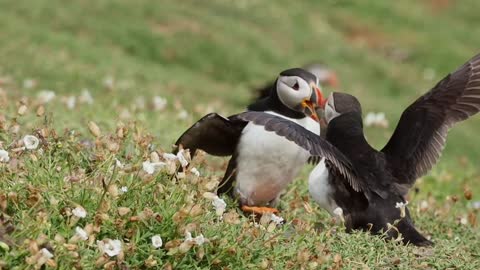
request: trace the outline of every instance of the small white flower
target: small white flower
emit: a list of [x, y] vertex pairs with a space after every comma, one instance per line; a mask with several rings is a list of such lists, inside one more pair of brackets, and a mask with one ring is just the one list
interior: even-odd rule
[[166, 107], [167, 101], [166, 99], [159, 96], [155, 96], [153, 99], [153, 106], [155, 111], [160, 111], [164, 109]]
[[188, 161], [187, 160], [184, 156], [185, 149], [184, 151], [184, 149], [180, 149], [177, 154], [177, 157], [182, 167], [186, 167], [188, 165]]
[[472, 206], [473, 209], [480, 209], [480, 201], [474, 201], [476, 202], [472, 202], [471, 206]]
[[117, 159], [115, 159], [115, 163], [117, 168], [122, 169], [124, 168], [124, 165]]
[[83, 89], [81, 95], [79, 97], [79, 102], [81, 103], [85, 103], [90, 105], [93, 104], [94, 101], [92, 96], [88, 89]]
[[9, 162], [10, 159], [9, 154], [6, 150], [4, 150], [0, 149], [0, 162], [4, 162], [5, 163]]
[[87, 214], [86, 210], [83, 207], [79, 206], [77, 207], [72, 210], [72, 214], [77, 217], [80, 218], [85, 218]]
[[97, 243], [98, 247], [101, 252], [106, 254], [111, 257], [116, 256], [122, 251], [122, 244], [120, 240], [117, 240], [105, 239], [101, 241], [98, 241], [97, 239]]
[[404, 204], [404, 202], [396, 202], [395, 208], [403, 208], [409, 204], [408, 200], [407, 202], [406, 200]]
[[402, 202], [396, 202], [395, 208], [399, 208], [400, 210], [400, 217], [404, 218], [406, 215], [406, 206], [407, 206], [409, 202], [407, 201], [404, 202], [406, 203]]
[[271, 215], [271, 221], [275, 223], [276, 225], [280, 225], [283, 224], [284, 220], [283, 218], [278, 216], [273, 213]]
[[79, 237], [80, 239], [84, 240], [88, 240], [88, 234], [85, 230], [80, 227], [77, 226], [75, 229], [75, 235]]
[[194, 167], [193, 169], [192, 167], [190, 171], [196, 176], [199, 177], [200, 176], [200, 172]]
[[103, 84], [107, 89], [112, 90], [114, 88], [115, 84], [115, 80], [112, 76], [108, 76], [104, 78], [103, 83]]
[[188, 118], [188, 112], [185, 110], [181, 110], [178, 114], [178, 118], [183, 120]]
[[385, 113], [381, 112], [378, 113], [370, 112], [365, 116], [364, 121], [365, 126], [369, 127], [370, 126], [375, 126], [384, 127], [384, 128], [388, 127], [388, 121], [385, 116]]
[[126, 186], [122, 186], [120, 190], [122, 194], [127, 192], [128, 191], [128, 187]]
[[36, 83], [37, 82], [33, 79], [25, 79], [23, 82], [23, 87], [27, 89], [31, 89], [31, 88], [35, 87]]
[[338, 207], [334, 209], [333, 212], [334, 215], [340, 218], [340, 219], [343, 223], [345, 221], [344, 218], [343, 209], [339, 207]]
[[194, 240], [193, 239], [191, 233], [189, 231], [185, 231], [185, 240], [184, 240], [185, 242], [190, 241]]
[[68, 109], [73, 110], [75, 108], [76, 104], [76, 97], [74, 96], [70, 96], [65, 99], [65, 103]]
[[163, 243], [162, 239], [160, 235], [156, 235], [151, 238], [152, 244], [154, 247], [155, 248], [160, 248], [163, 244]]
[[204, 234], [201, 234], [199, 235], [192, 240], [194, 241], [196, 245], [200, 246], [204, 244], [207, 240], [203, 235]]
[[48, 249], [44, 248], [43, 247], [40, 251], [40, 252], [42, 256], [43, 257], [47, 259], [50, 259], [54, 257], [54, 256]]
[[39, 139], [36, 137], [32, 135], [27, 135], [23, 138], [23, 142], [24, 144], [26, 149], [33, 150], [37, 148], [39, 144]]
[[216, 213], [218, 216], [222, 216], [225, 211], [227, 205], [225, 201], [217, 196], [215, 196], [212, 201], [212, 205], [213, 205], [216, 211]]
[[38, 92], [37, 97], [39, 101], [39, 102], [44, 104], [48, 103], [54, 99], [56, 95], [54, 91], [48, 90], [43, 90]]
[[174, 154], [170, 153], [163, 153], [163, 155], [162, 155], [165, 160], [176, 160], [177, 158], [178, 157]]
[[466, 216], [462, 216], [460, 219], [460, 224], [465, 225], [469, 224], [468, 223], [467, 217]]
[[142, 163], [143, 170], [147, 173], [149, 174], [153, 174], [155, 171], [157, 167], [161, 167], [167, 164], [163, 163], [165, 162], [157, 162], [153, 163], [149, 161], [146, 161]]
[[190, 232], [186, 231], [185, 234], [185, 238], [184, 242], [190, 242], [190, 241], [199, 246], [204, 244], [204, 243], [208, 242], [208, 239], [203, 236], [203, 234], [201, 234], [197, 236], [194, 238], [192, 238], [192, 236]]

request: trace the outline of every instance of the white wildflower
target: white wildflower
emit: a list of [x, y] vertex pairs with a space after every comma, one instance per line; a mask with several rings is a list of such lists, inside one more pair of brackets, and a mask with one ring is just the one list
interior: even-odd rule
[[155, 162], [153, 163], [149, 161], [146, 161], [142, 163], [143, 170], [147, 173], [149, 174], [153, 174], [155, 171], [157, 167], [161, 167], [165, 165], [167, 165], [163, 162]]
[[462, 216], [460, 219], [460, 224], [465, 225], [469, 224], [468, 223], [468, 220], [466, 216]]
[[27, 135], [23, 138], [23, 142], [24, 144], [26, 149], [33, 150], [37, 148], [39, 144], [39, 139], [36, 137], [32, 135]]
[[72, 210], [72, 214], [76, 217], [81, 218], [85, 218], [87, 214], [86, 210], [82, 207], [80, 206], [78, 206]]
[[122, 251], [122, 244], [120, 240], [117, 240], [105, 239], [101, 241], [98, 241], [97, 239], [97, 245], [99, 249], [101, 252], [106, 254], [111, 257], [116, 256]]
[[404, 218], [406, 214], [406, 206], [407, 206], [409, 202], [407, 201], [404, 202], [406, 203], [402, 202], [396, 202], [395, 208], [399, 208], [400, 210], [400, 217]]
[[80, 227], [77, 226], [75, 229], [75, 235], [81, 239], [82, 240], [88, 240], [88, 234], [85, 230]]
[[83, 89], [81, 95], [79, 97], [79, 102], [82, 103], [89, 104], [89, 105], [93, 104], [94, 101], [92, 96], [88, 89]]
[[36, 81], [33, 79], [25, 79], [23, 82], [23, 87], [27, 89], [30, 89], [36, 86]]
[[5, 163], [9, 162], [10, 159], [9, 154], [6, 150], [4, 150], [0, 149], [0, 162], [4, 162]]
[[115, 80], [112, 76], [108, 76], [104, 78], [103, 83], [104, 87], [110, 90], [113, 90], [115, 86]]
[[218, 216], [222, 216], [226, 209], [227, 204], [226, 203], [225, 201], [217, 196], [215, 196], [212, 201], [212, 205], [213, 205], [216, 211], [216, 213]]
[[65, 98], [65, 103], [68, 109], [73, 110], [75, 108], [76, 104], [76, 97], [74, 96], [67, 96], [69, 97]]
[[474, 201], [476, 202], [472, 202], [471, 206], [472, 206], [473, 209], [480, 209], [480, 201]]
[[115, 163], [117, 168], [122, 169], [124, 168], [124, 165], [117, 159], [115, 159]]
[[185, 234], [185, 238], [184, 242], [192, 242], [197, 245], [199, 246], [204, 244], [204, 243], [208, 242], [208, 239], [203, 236], [203, 234], [201, 234], [192, 239], [192, 237], [191, 233], [188, 231], [186, 231]]
[[186, 167], [187, 166], [189, 162], [187, 160], [184, 155], [185, 150], [184, 149], [180, 149], [177, 154], [177, 157], [182, 167]]
[[334, 209], [333, 212], [334, 215], [340, 218], [341, 221], [344, 222], [344, 218], [343, 209], [339, 207], [338, 207]]
[[166, 99], [159, 96], [155, 96], [153, 99], [153, 106], [155, 111], [160, 111], [164, 109], [166, 107], [167, 101]]
[[41, 254], [43, 258], [50, 259], [54, 257], [54, 256], [48, 249], [44, 248], [43, 247], [40, 251]]
[[174, 154], [170, 153], [163, 153], [163, 155], [162, 155], [165, 160], [176, 160], [177, 158], [178, 157]]
[[196, 176], [199, 177], [200, 176], [200, 172], [194, 167], [193, 168], [192, 167], [190, 171]]
[[271, 217], [271, 221], [275, 223], [276, 225], [280, 225], [283, 224], [284, 220], [283, 218], [278, 216], [273, 213], [272, 212], [270, 219]]
[[178, 114], [178, 118], [184, 120], [188, 118], [188, 112], [185, 110], [181, 110]]
[[422, 211], [426, 211], [429, 207], [429, 205], [427, 201], [426, 200], [422, 200], [420, 203], [420, 210]]
[[385, 113], [381, 112], [378, 113], [370, 112], [365, 116], [364, 121], [365, 126], [369, 127], [370, 126], [376, 126], [385, 128], [388, 127], [388, 122], [385, 116]]
[[160, 248], [163, 244], [163, 243], [162, 239], [160, 235], [156, 235], [151, 238], [152, 244], [154, 248]]
[[122, 186], [120, 190], [122, 194], [128, 192], [128, 187], [126, 186]]
[[54, 91], [48, 90], [41, 90], [43, 91], [39, 91], [37, 95], [38, 101], [43, 104], [44, 104], [48, 103], [54, 99], [56, 95]]

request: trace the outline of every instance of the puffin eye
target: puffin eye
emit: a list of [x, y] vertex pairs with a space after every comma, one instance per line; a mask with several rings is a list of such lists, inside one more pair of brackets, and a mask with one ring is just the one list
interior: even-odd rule
[[292, 88], [295, 90], [299, 90], [299, 86], [298, 82], [295, 82], [295, 83]]

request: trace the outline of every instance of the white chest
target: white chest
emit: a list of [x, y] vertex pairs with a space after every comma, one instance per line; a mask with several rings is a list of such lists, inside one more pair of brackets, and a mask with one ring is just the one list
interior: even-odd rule
[[328, 180], [329, 174], [327, 167], [325, 165], [325, 159], [322, 159], [319, 163], [311, 172], [309, 176], [309, 192], [311, 196], [320, 206], [328, 211], [333, 216], [333, 211], [337, 206], [334, 201], [332, 197], [333, 189], [330, 185]]
[[[243, 132], [238, 146], [237, 171], [237, 182], [235, 191], [239, 196], [243, 203], [251, 205], [265, 205], [275, 200], [286, 187], [290, 183], [294, 180], [302, 166], [305, 164], [309, 156], [308, 152], [290, 141], [271, 132], [265, 131], [264, 127], [250, 123], [245, 128]], [[321, 133], [320, 132], [319, 124], [310, 118], [305, 118], [301, 119], [290, 119], [317, 134]], [[278, 116], [282, 116], [271, 112], [267, 112]]]

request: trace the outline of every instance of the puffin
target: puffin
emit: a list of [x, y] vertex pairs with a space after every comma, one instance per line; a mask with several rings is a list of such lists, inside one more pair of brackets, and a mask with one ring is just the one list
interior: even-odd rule
[[[325, 64], [320, 62], [313, 62], [303, 66], [302, 69], [303, 69], [313, 74], [317, 77], [319, 84], [336, 88], [339, 86], [339, 82], [337, 74]], [[275, 81], [270, 81], [264, 84], [260, 87], [253, 89], [255, 95], [255, 99], [262, 99], [270, 95], [270, 91], [275, 85]]]
[[[259, 215], [267, 213], [278, 213], [276, 206], [282, 193], [288, 184], [293, 181], [310, 156], [308, 152], [294, 143], [282, 137], [266, 131], [261, 126], [239, 119], [236, 114], [226, 118], [216, 113], [209, 113], [196, 122], [179, 137], [175, 144], [178, 148], [189, 149], [192, 157], [198, 149], [215, 156], [231, 156], [226, 171], [217, 191], [217, 194], [227, 193], [238, 200], [240, 208], [245, 212]], [[318, 80], [315, 75], [301, 68], [293, 68], [281, 72], [268, 96], [255, 102], [247, 107], [247, 111], [255, 111], [277, 116], [303, 127], [316, 135], [320, 135], [320, 128], [316, 111], [318, 105], [325, 102]]]
[[331, 214], [339, 215], [344, 220], [347, 231], [364, 230], [376, 234], [381, 233], [389, 239], [402, 237], [402, 242], [420, 246], [434, 245], [416, 229], [407, 207], [406, 195], [418, 178], [428, 173], [439, 159], [445, 146], [448, 131], [458, 122], [465, 120], [480, 111], [480, 54], [475, 56], [455, 71], [449, 74], [435, 85], [432, 89], [420, 97], [405, 109], [388, 143], [379, 151], [371, 147], [364, 136], [361, 105], [357, 98], [349, 94], [336, 92], [331, 93], [323, 106], [325, 110], [325, 117], [328, 124], [325, 139], [294, 123], [275, 116], [256, 112], [247, 112], [237, 117], [264, 126], [265, 130], [273, 132], [288, 139], [308, 151], [311, 155], [322, 159], [311, 172], [309, 178], [309, 190], [311, 197]]

